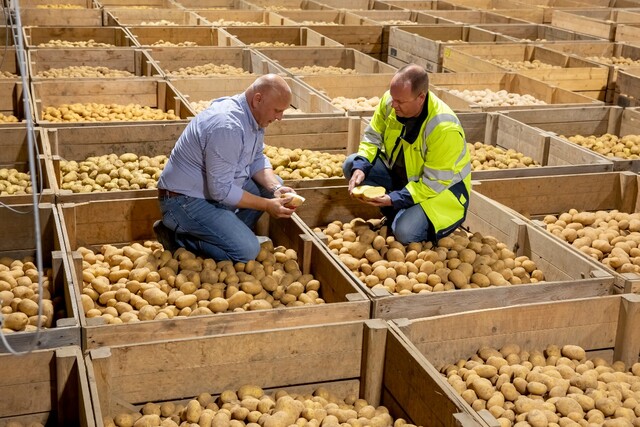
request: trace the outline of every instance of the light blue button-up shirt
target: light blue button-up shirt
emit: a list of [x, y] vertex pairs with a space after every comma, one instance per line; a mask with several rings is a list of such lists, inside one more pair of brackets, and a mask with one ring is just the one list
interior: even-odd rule
[[260, 128], [252, 114], [244, 93], [229, 97], [225, 97], [213, 100], [209, 107], [194, 117], [179, 138], [162, 173], [157, 187], [194, 197], [214, 200], [235, 208], [242, 197], [243, 192], [242, 187], [254, 174], [266, 168], [272, 168], [268, 158], [263, 154], [264, 142], [264, 129]]

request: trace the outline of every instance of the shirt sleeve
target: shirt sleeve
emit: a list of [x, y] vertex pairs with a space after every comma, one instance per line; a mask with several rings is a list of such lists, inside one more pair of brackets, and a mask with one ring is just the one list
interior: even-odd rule
[[368, 176], [369, 172], [372, 168], [373, 167], [372, 163], [368, 161], [365, 157], [358, 155], [353, 160], [352, 168], [351, 172], [353, 173], [354, 170], [358, 169], [363, 171], [365, 175], [365, 177]]
[[206, 172], [206, 182], [208, 191], [212, 199], [228, 206], [236, 206], [242, 198], [243, 193], [243, 189], [234, 183], [235, 168], [240, 162], [244, 139], [244, 134], [241, 128], [234, 126], [229, 125], [225, 126], [219, 126], [210, 128], [207, 132], [207, 141], [204, 155], [205, 159], [204, 163]]
[[406, 187], [399, 190], [390, 192], [389, 195], [395, 210], [405, 209], [410, 207], [414, 205], [415, 203], [412, 196], [409, 191]]
[[257, 146], [255, 154], [253, 161], [250, 166], [250, 170], [249, 173], [252, 178], [257, 172], [266, 169], [272, 169], [272, 166], [268, 158], [264, 153], [264, 142], [262, 139]]

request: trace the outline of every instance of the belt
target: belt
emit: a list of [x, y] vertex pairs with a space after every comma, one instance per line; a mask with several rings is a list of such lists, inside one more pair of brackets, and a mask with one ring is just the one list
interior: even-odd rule
[[174, 197], [183, 196], [183, 194], [164, 189], [158, 188], [158, 198], [161, 199], [173, 198]]

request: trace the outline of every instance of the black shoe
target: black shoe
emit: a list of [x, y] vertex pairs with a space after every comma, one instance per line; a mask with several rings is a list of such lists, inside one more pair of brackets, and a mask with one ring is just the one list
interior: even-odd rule
[[164, 225], [162, 220], [154, 221], [153, 228], [157, 241], [161, 243], [165, 250], [169, 250], [170, 252], [174, 252], [180, 247], [175, 240], [173, 231]]

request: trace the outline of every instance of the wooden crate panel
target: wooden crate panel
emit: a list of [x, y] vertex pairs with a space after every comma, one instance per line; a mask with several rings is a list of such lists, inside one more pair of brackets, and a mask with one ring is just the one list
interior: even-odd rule
[[[355, 278], [373, 301], [372, 317], [388, 319], [401, 317], [412, 318], [517, 304], [521, 301], [540, 301], [612, 294], [614, 290], [613, 277], [588, 260], [577, 255], [563, 244], [484, 196], [474, 192], [470, 198], [470, 206], [463, 226], [473, 233], [480, 232], [484, 236], [490, 235], [505, 243], [517, 255], [526, 255], [545, 273], [545, 282], [533, 285], [492, 287], [476, 289], [454, 290], [450, 292], [434, 292], [401, 296], [392, 295], [385, 289], [371, 289]], [[346, 187], [331, 187], [320, 189], [298, 189], [299, 193], [308, 199], [296, 212], [302, 221], [311, 228], [325, 225], [334, 220], [347, 222], [356, 217], [367, 219], [380, 217], [379, 209], [354, 200], [349, 195]], [[352, 275], [333, 253], [329, 252], [344, 269]]]
[[264, 42], [278, 42], [294, 45], [286, 48], [297, 47], [341, 47], [342, 45], [338, 42], [313, 30], [306, 28], [284, 26], [278, 27], [260, 27], [256, 28], [250, 27], [229, 26], [224, 30], [229, 36], [224, 44], [230, 46], [254, 47], [263, 50], [267, 50], [274, 49], [270, 46], [252, 46]]
[[[87, 319], [82, 311], [79, 316], [83, 329], [83, 344], [86, 349], [107, 345], [148, 342], [160, 337], [168, 339], [228, 334], [276, 327], [285, 327], [326, 323], [327, 319], [334, 321], [362, 320], [369, 317], [370, 302], [362, 292], [313, 239], [293, 220], [280, 220], [271, 219], [259, 224], [257, 234], [270, 236], [275, 246], [281, 245], [297, 251], [301, 270], [312, 274], [321, 282], [320, 295], [327, 304], [298, 307], [287, 307], [280, 310], [233, 312], [160, 321], [146, 321], [120, 325], [102, 324], [101, 318]], [[77, 299], [82, 285], [82, 257], [75, 251], [81, 246], [96, 249], [107, 243], [119, 246], [147, 240], [155, 240], [152, 229], [153, 221], [162, 218], [157, 198], [140, 198], [80, 203], [59, 204], [59, 208], [74, 263], [72, 274]]]
[[[23, 91], [22, 83], [16, 79], [0, 79], [0, 113], [6, 117], [4, 121], [0, 122], [0, 125], [5, 126], [13, 126], [20, 125], [20, 122], [24, 123], [26, 119], [24, 108]], [[9, 119], [9, 115], [17, 118], [17, 122], [12, 119]]]
[[[579, 93], [571, 92], [516, 73], [442, 73], [430, 75], [430, 86], [435, 87], [435, 91], [440, 98], [455, 111], [497, 111], [502, 110], [548, 108], [552, 106], [557, 107], [561, 106], [570, 107], [589, 105], [597, 105], [602, 103]], [[524, 95], [530, 95], [547, 104], [535, 105], [528, 105], [484, 106], [478, 103], [470, 102], [458, 95], [451, 93], [452, 88], [459, 91], [470, 90], [489, 90], [496, 92], [503, 90], [513, 94]]]
[[640, 23], [640, 14], [630, 11], [604, 8], [602, 9], [592, 9], [560, 10], [555, 12], [552, 17], [551, 25], [556, 27], [588, 34], [610, 41], [618, 40], [616, 37], [617, 28], [619, 24], [635, 24]]
[[171, 0], [98, 0], [94, 0], [96, 4], [106, 9], [109, 8], [137, 8], [141, 7], [148, 8], [159, 8], [164, 9], [181, 8], [181, 3]]
[[262, 49], [258, 48], [258, 51], [272, 62], [277, 64], [278, 69], [290, 76], [302, 76], [306, 74], [299, 72], [293, 72], [289, 67], [296, 67], [300, 68], [306, 66], [335, 67], [354, 70], [359, 76], [370, 75], [395, 73], [396, 68], [354, 49], [346, 48], [328, 48], [324, 49], [306, 48], [297, 49], [279, 48]]
[[[20, 75], [20, 71], [17, 60], [16, 51], [15, 47], [11, 47], [7, 46], [6, 49], [0, 50], [0, 72], [6, 72], [15, 76], [11, 77], [2, 78], [0, 81], [13, 80], [17, 80]], [[0, 40], [6, 40], [5, 36], [3, 36], [0, 30], [0, 37], [4, 37]], [[6, 28], [5, 31], [6, 34]]]
[[[193, 110], [196, 106], [189, 104], [212, 100], [223, 96], [231, 96], [242, 92], [255, 81], [255, 76], [247, 76], [230, 79], [224, 77], [218, 78], [195, 77], [185, 78], [171, 77], [170, 80], [172, 84], [184, 99], [187, 106]], [[285, 118], [318, 117], [337, 117], [345, 115], [343, 111], [335, 107], [326, 99], [305, 85], [290, 77], [284, 78], [292, 91], [292, 99], [291, 106], [298, 111], [285, 115]]]
[[[237, 390], [243, 384], [256, 384], [270, 394], [277, 389], [284, 389], [291, 393], [310, 393], [320, 385], [341, 397], [352, 393], [363, 398], [373, 405], [385, 405], [394, 418], [401, 417], [417, 425], [452, 427], [459, 424], [459, 418], [465, 419], [464, 426], [475, 427], [485, 425], [466, 421], [470, 417], [471, 409], [458, 403], [449, 392], [443, 393], [443, 386], [437, 372], [431, 367], [425, 368], [423, 363], [414, 363], [415, 357], [395, 332], [388, 332], [385, 323], [376, 320], [363, 322], [335, 323], [319, 326], [211, 337], [197, 340], [183, 340], [175, 343], [161, 342], [136, 346], [116, 346], [91, 351], [86, 359], [98, 427], [105, 416], [113, 416], [125, 408], [138, 410], [146, 401], [184, 400], [205, 391], [215, 396], [227, 389]], [[174, 360], [185, 368], [173, 370], [161, 365], [160, 360]], [[152, 380], [155, 375], [159, 377], [159, 387], [134, 387]], [[246, 343], [252, 343], [265, 348], [258, 354], [249, 350]], [[150, 359], [146, 363], [138, 358], [149, 352], [160, 357]], [[341, 361], [340, 366], [331, 366], [325, 362], [330, 359]], [[420, 396], [408, 391], [420, 389]], [[270, 345], [274, 340], [282, 344], [277, 346]], [[214, 380], [209, 372], [217, 372]]]
[[223, 27], [240, 25], [241, 26], [279, 26], [286, 25], [283, 17], [276, 13], [262, 10], [218, 10], [196, 9], [194, 11], [203, 21], [207, 25], [211, 25]]
[[512, 71], [505, 67], [492, 63], [489, 59], [502, 59], [515, 62], [540, 60], [538, 61], [561, 68], [555, 68], [518, 70], [519, 73], [557, 86], [571, 91], [582, 92], [586, 95], [604, 102], [605, 97], [609, 71], [606, 66], [595, 62], [582, 59], [539, 46], [518, 44], [510, 45], [505, 44], [493, 45], [486, 45], [460, 46], [452, 46], [446, 47], [443, 56], [443, 67], [444, 71], [461, 72], [479, 72]]
[[[506, 344], [516, 343], [525, 351], [543, 350], [549, 345], [563, 346], [568, 344], [577, 345], [585, 349], [587, 359], [602, 357], [610, 363], [620, 360], [624, 362], [627, 372], [633, 363], [637, 363], [640, 346], [639, 336], [636, 332], [640, 321], [640, 296], [625, 295], [530, 304], [429, 318], [410, 320], [398, 320], [391, 323], [390, 329], [395, 330], [407, 340], [407, 345], [423, 356], [422, 362], [438, 369], [462, 359], [467, 360], [482, 347], [500, 348]], [[479, 421], [486, 420], [491, 425], [497, 425], [492, 416], [482, 418], [477, 414], [473, 417]]]
[[[127, 26], [127, 30], [131, 33], [131, 36], [137, 46], [146, 47], [153, 47], [158, 44], [169, 43], [174, 45], [195, 43], [197, 47], [208, 47], [225, 46], [228, 36], [224, 31], [219, 29], [201, 26], [197, 27], [179, 27], [167, 26], [163, 27], [157, 26]], [[191, 49], [191, 47], [180, 47], [185, 50]]]
[[616, 82], [615, 91], [616, 93], [637, 99], [640, 98], [640, 69], [635, 69], [623, 70], [619, 71], [618, 75]]
[[539, 43], [565, 42], [572, 41], [605, 41], [605, 40], [595, 36], [559, 28], [550, 25], [532, 24], [508, 25], [510, 24], [481, 24], [476, 26], [477, 27], [484, 30], [501, 34], [508, 37], [517, 42], [525, 42], [529, 41]]
[[173, 24], [167, 26], [187, 26], [208, 25], [208, 23], [195, 13], [180, 9], [142, 9], [142, 10], [123, 8], [109, 8], [104, 10], [104, 25], [113, 26], [146, 25], [156, 27], [155, 22], [167, 21]]
[[[61, 224], [54, 204], [43, 203], [39, 205], [38, 213], [40, 224], [40, 235], [36, 236], [34, 229], [33, 205], [0, 206], [0, 257], [7, 257], [13, 260], [22, 260], [26, 257], [31, 257], [36, 265], [36, 247], [35, 238], [40, 239], [43, 269], [50, 268], [52, 272], [49, 283], [49, 289], [54, 307], [55, 315], [50, 328], [41, 329], [37, 348], [52, 348], [80, 344], [80, 328], [78, 308], [72, 289], [71, 273], [66, 255], [66, 245]], [[37, 332], [27, 332], [23, 331], [5, 335], [10, 346], [17, 351], [24, 351], [31, 348]], [[4, 345], [0, 345], [0, 353], [8, 352]]]
[[[519, 214], [531, 219], [542, 219], [546, 214], [556, 215], [574, 209], [581, 211], [606, 211], [617, 210], [627, 213], [640, 212], [640, 203], [638, 199], [638, 175], [628, 172], [611, 172], [593, 174], [567, 175], [543, 178], [532, 177], [490, 181], [482, 181], [478, 186], [474, 186], [475, 190], [506, 206]], [[606, 266], [602, 267], [615, 277], [619, 291], [640, 293], [640, 276], [632, 273], [621, 274]], [[593, 260], [573, 247], [575, 252], [588, 259]]]
[[86, 0], [71, 0], [63, 2], [62, 1], [40, 0], [27, 0], [20, 3], [21, 8], [42, 8], [43, 6], [70, 5], [75, 7], [90, 8], [94, 7], [92, 1]]
[[[64, 104], [77, 103], [90, 103], [117, 104], [126, 105], [132, 103], [159, 109], [165, 112], [171, 109], [181, 120], [185, 120], [192, 116], [190, 110], [185, 106], [170, 83], [152, 78], [141, 78], [131, 81], [122, 79], [117, 81], [84, 81], [78, 80], [73, 82], [49, 81], [33, 82], [31, 91], [37, 123], [44, 126], [64, 126], [93, 125], [97, 122], [51, 122], [42, 119], [44, 109], [49, 106], [54, 107]], [[125, 124], [125, 121], [111, 121], [99, 123], [103, 124]], [[172, 121], [164, 121], [168, 124]]]
[[424, 11], [425, 14], [441, 19], [446, 20], [451, 24], [494, 24], [498, 23], [507, 24], [528, 24], [532, 23], [529, 21], [505, 15], [496, 11], [478, 10], [435, 10], [433, 11]]
[[21, 7], [21, 22], [23, 26], [37, 26], [44, 27], [51, 26], [55, 27], [62, 26], [77, 26], [81, 27], [90, 26], [99, 26], [103, 25], [103, 20], [102, 11], [96, 8], [78, 9], [43, 9], [32, 7]]
[[61, 203], [77, 203], [94, 200], [110, 200], [116, 198], [126, 199], [144, 197], [155, 197], [157, 193], [155, 184], [146, 189], [96, 192], [86, 193], [75, 193], [71, 190], [62, 188], [63, 174], [60, 163], [64, 160], [81, 162], [90, 157], [114, 154], [119, 156], [125, 153], [133, 153], [139, 156], [146, 156], [153, 157], [161, 155], [169, 157], [172, 149], [187, 123], [168, 123], [161, 126], [153, 125], [126, 125], [105, 127], [101, 126], [63, 127], [44, 130], [51, 147], [51, 164], [55, 178], [53, 186], [57, 201]]
[[[29, 140], [27, 130], [24, 125], [8, 126], [2, 125], [0, 129], [0, 169], [15, 169], [20, 172], [30, 173], [29, 156]], [[37, 156], [35, 173], [37, 186], [36, 190], [39, 194], [39, 201], [43, 203], [54, 203], [54, 177], [50, 162], [46, 161], [50, 151], [48, 141], [42, 130], [36, 129], [33, 135], [33, 140], [35, 145], [34, 152]], [[28, 205], [34, 203], [32, 194], [15, 195], [0, 195], [0, 202], [9, 205]]]
[[[608, 107], [588, 107], [563, 110], [555, 109], [537, 112], [512, 112], [504, 113], [513, 119], [530, 126], [543, 130], [551, 136], [551, 141], [556, 141], [578, 146], [558, 137], [558, 135], [570, 136], [575, 135], [587, 136], [592, 135], [600, 136], [608, 133], [619, 136], [640, 134], [640, 112], [632, 110], [623, 110], [619, 107]], [[584, 149], [599, 158], [613, 163], [613, 170], [625, 170], [640, 171], [640, 161], [624, 159], [617, 157], [607, 157], [590, 150]]]
[[616, 31], [614, 41], [618, 42], [622, 42], [637, 43], [640, 41], [640, 25], [636, 24], [620, 24], [616, 27]]
[[29, 354], [18, 357], [8, 354], [0, 356], [0, 362], [6, 371], [0, 379], [0, 390], [3, 396], [0, 406], [0, 425], [8, 425], [13, 422], [28, 424], [33, 422], [45, 425], [73, 425], [85, 427], [94, 427], [95, 423], [86, 369], [82, 353], [78, 346], [68, 346], [55, 349], [35, 351]]
[[474, 9], [481, 10], [489, 10], [494, 13], [513, 18], [535, 23], [544, 23], [544, 9], [524, 3], [520, 3], [516, 1], [508, 0], [452, 0], [451, 3], [453, 3]]
[[110, 45], [113, 47], [125, 47], [136, 46], [129, 34], [125, 29], [117, 27], [102, 27], [98, 26], [88, 27], [66, 27], [62, 26], [54, 27], [31, 27], [25, 26], [23, 29], [25, 44], [28, 48], [40, 48], [40, 45], [55, 40], [71, 42], [87, 42], [91, 40], [95, 42]]
[[[145, 51], [133, 49], [107, 49], [103, 48], [87, 49], [63, 49], [42, 48], [38, 49], [29, 49], [28, 54], [28, 63], [30, 75], [33, 81], [49, 79], [45, 77], [38, 77], [38, 74], [53, 69], [60, 69], [75, 66], [106, 67], [113, 70], [130, 72], [134, 77], [159, 75], [160, 71], [151, 60]], [[56, 78], [57, 81], [64, 80], [62, 76]], [[79, 77], [67, 77], [67, 79], [76, 79]]]

